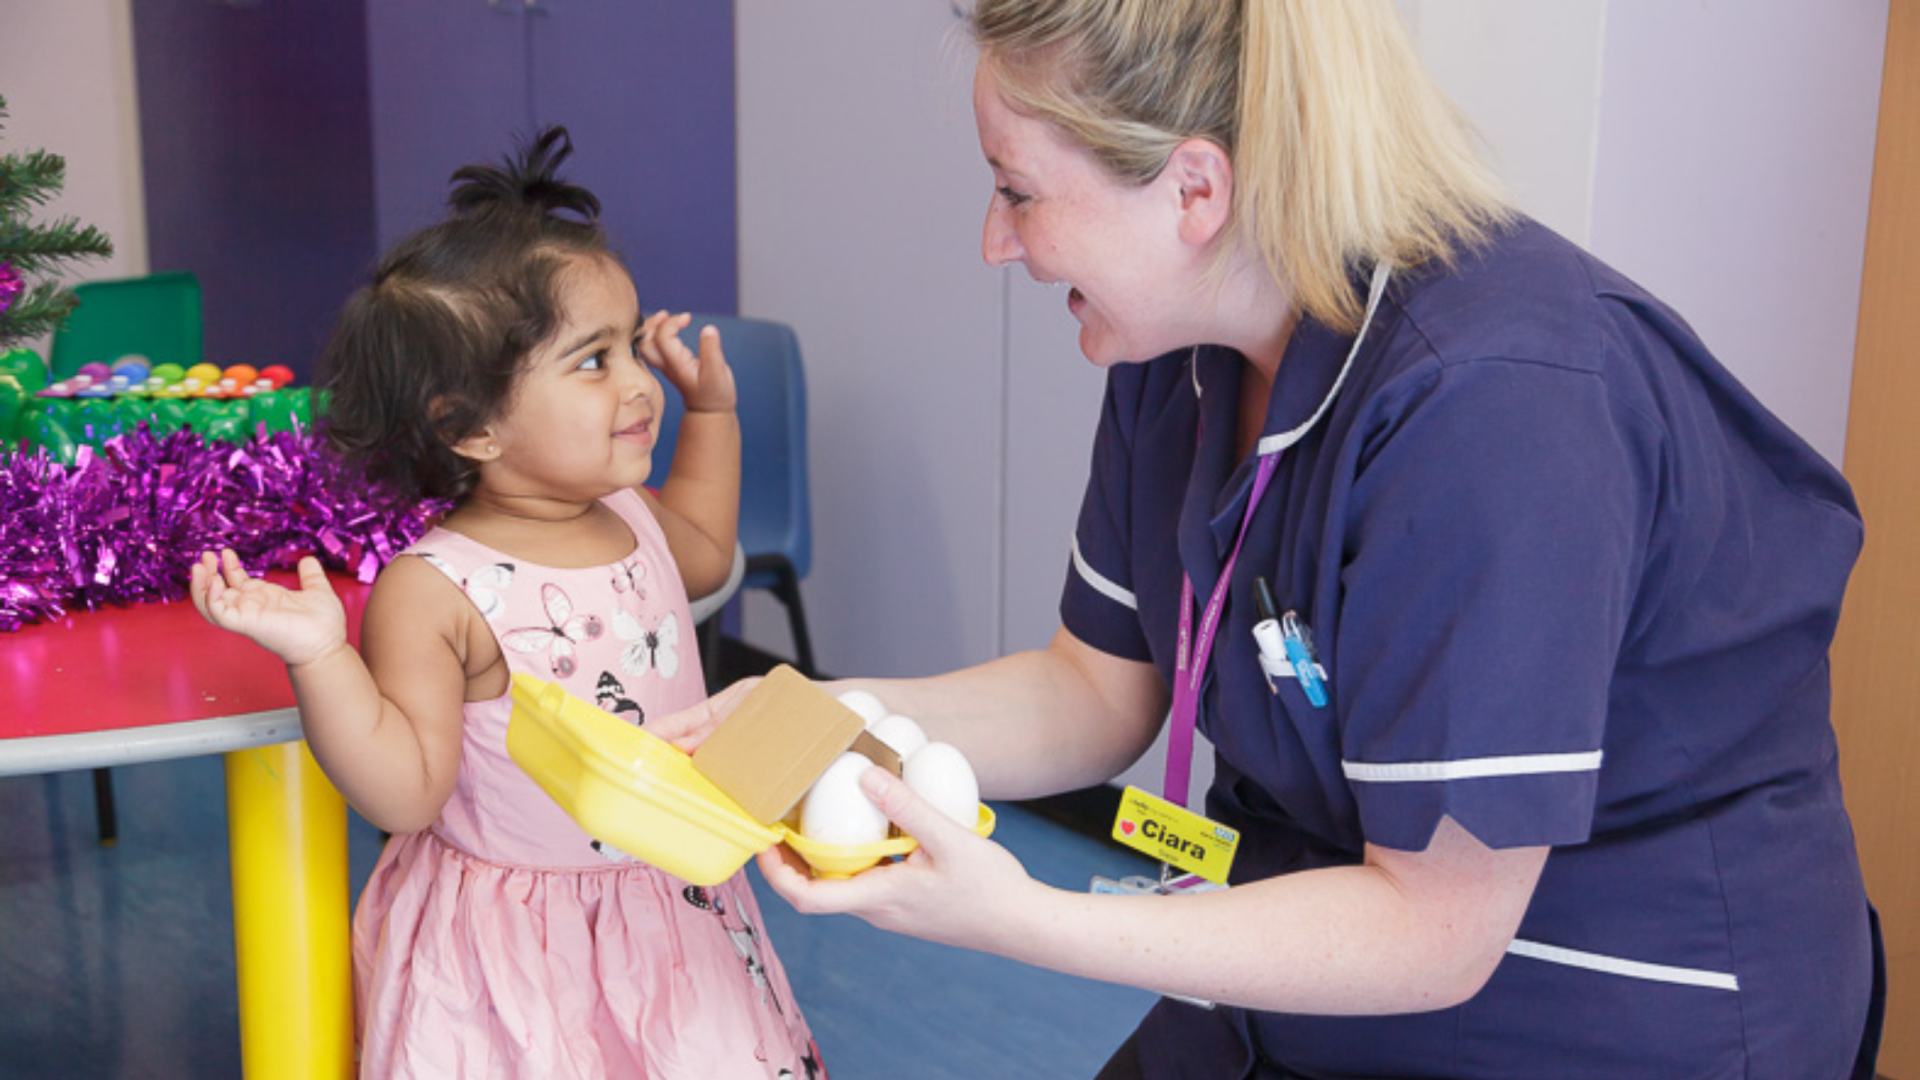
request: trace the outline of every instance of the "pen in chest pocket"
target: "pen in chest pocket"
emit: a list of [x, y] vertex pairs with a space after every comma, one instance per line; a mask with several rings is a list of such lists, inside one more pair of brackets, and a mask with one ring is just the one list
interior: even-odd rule
[[1273, 680], [1274, 673], [1289, 674], [1298, 679], [1303, 692], [1313, 707], [1324, 707], [1327, 702], [1325, 683], [1314, 652], [1310, 631], [1291, 609], [1283, 615], [1278, 614], [1268, 583], [1263, 577], [1256, 577], [1254, 583], [1258, 620], [1252, 629], [1270, 690], [1277, 693]]

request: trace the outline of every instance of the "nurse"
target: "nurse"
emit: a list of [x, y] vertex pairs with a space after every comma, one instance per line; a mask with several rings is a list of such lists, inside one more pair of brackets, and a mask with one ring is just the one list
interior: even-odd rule
[[[1875, 935], [1838, 782], [1826, 654], [1863, 531], [1845, 480], [1740, 386], [1668, 306], [1508, 205], [1416, 57], [1390, 0], [979, 0], [968, 20], [980, 50], [973, 98], [980, 141], [994, 184], [982, 241], [986, 260], [1062, 286], [1085, 355], [1109, 376], [1054, 640], [1047, 647], [927, 680], [848, 680], [967, 752], [991, 798], [1033, 797], [1111, 779], [1170, 725], [1169, 805], [1188, 804], [1185, 752], [1197, 727], [1218, 754], [1197, 837], [1170, 847], [1189, 870], [1217, 867], [1236, 836], [1229, 889], [1092, 896], [1037, 884], [1007, 850], [951, 824], [878, 769], [866, 790], [922, 846], [912, 858], [841, 881], [811, 880], [789, 854], [761, 856], [767, 882], [803, 912], [847, 912], [902, 933], [1165, 994], [1102, 1077], [1825, 1078], [1872, 1075]], [[1181, 820], [1165, 806], [1141, 810], [1158, 836]]]

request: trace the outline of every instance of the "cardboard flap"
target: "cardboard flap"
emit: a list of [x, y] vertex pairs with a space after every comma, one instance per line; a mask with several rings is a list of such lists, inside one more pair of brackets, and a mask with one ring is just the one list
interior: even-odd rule
[[857, 749], [898, 774], [898, 756], [867, 733], [861, 717], [793, 668], [782, 664], [766, 676], [691, 755], [694, 767], [760, 824], [771, 825], [785, 817], [822, 773], [843, 751]]
[[895, 750], [863, 728], [847, 749], [861, 753], [878, 765], [897, 776], [902, 775], [902, 761]]

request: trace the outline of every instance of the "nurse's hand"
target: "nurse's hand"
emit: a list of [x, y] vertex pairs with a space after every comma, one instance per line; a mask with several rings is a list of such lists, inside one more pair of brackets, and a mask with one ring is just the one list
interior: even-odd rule
[[899, 862], [886, 862], [845, 879], [814, 879], [800, 855], [781, 844], [758, 855], [758, 865], [768, 884], [797, 910], [805, 914], [852, 914], [881, 929], [945, 944], [1003, 954], [1019, 945], [1004, 938], [1017, 920], [1010, 917], [1032, 892], [1043, 889], [1005, 848], [966, 829], [914, 793], [902, 780], [876, 765], [862, 776], [861, 786], [870, 799], [920, 846]]

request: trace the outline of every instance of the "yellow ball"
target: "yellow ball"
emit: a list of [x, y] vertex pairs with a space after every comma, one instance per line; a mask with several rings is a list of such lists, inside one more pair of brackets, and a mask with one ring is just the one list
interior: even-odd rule
[[187, 378], [194, 379], [204, 384], [217, 382], [221, 377], [221, 369], [210, 363], [201, 363], [188, 368], [185, 374]]

